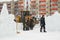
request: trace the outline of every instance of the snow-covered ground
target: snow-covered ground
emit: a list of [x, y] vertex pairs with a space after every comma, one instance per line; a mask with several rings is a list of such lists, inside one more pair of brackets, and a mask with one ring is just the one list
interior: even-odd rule
[[51, 32], [43, 33], [37, 32], [39, 33], [35, 32], [37, 33], [30, 31], [23, 31], [19, 34], [14, 36], [10, 36], [0, 37], [0, 40], [60, 40], [60, 32]]
[[4, 4], [2, 11], [0, 15], [0, 40], [60, 40], [60, 14], [58, 14], [57, 10], [54, 15], [46, 17], [46, 27], [47, 33], [42, 32], [41, 34], [40, 29], [40, 25], [38, 24], [36, 24], [33, 30], [25, 31], [22, 30], [23, 25], [21, 24], [23, 23], [17, 23], [19, 24], [18, 27], [19, 28], [18, 31], [20, 31], [20, 34], [17, 34], [16, 31], [16, 23], [12, 20], [14, 20], [14, 15], [10, 14], [8, 14], [6, 6], [6, 4]]

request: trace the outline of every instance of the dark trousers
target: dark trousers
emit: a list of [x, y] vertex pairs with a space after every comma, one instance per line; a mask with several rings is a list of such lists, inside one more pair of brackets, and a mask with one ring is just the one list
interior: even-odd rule
[[40, 32], [42, 32], [42, 28], [45, 33], [45, 25], [42, 25], [40, 29]]
[[33, 30], [33, 26], [31, 26], [30, 29]]

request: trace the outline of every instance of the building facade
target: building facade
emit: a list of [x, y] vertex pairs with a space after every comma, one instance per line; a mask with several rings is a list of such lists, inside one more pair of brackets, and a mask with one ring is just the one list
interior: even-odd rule
[[[15, 1], [13, 0], [9, 2], [7, 2], [7, 6], [8, 12], [13, 14], [18, 15], [20, 14], [20, 11], [30, 11], [30, 14], [35, 15], [50, 15], [54, 14], [55, 11], [59, 11], [60, 13], [60, 0], [19, 0]], [[3, 3], [0, 3], [0, 11], [1, 11]]]

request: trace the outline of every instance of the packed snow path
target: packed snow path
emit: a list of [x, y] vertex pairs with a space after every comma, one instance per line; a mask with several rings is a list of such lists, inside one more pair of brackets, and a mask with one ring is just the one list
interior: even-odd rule
[[34, 31], [36, 32], [29, 30], [31, 31], [21, 31], [21, 33], [19, 34], [17, 34], [13, 36], [8, 36], [0, 37], [0, 40], [60, 40], [60, 32], [50, 32], [44, 33], [38, 32]]

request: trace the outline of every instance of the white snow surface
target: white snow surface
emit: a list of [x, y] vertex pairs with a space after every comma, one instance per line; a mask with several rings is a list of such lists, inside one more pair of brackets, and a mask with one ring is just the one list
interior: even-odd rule
[[46, 19], [46, 28], [47, 32], [46, 33], [42, 32], [41, 34], [40, 29], [40, 25], [38, 24], [36, 24], [33, 30], [25, 31], [22, 30], [23, 26], [22, 23], [18, 23], [18, 29], [19, 27], [18, 32], [19, 30], [20, 34], [17, 34], [16, 31], [16, 23], [14, 21], [14, 17], [15, 19], [14, 15], [10, 14], [9, 15], [6, 7], [6, 4], [4, 4], [2, 11], [0, 15], [0, 40], [60, 40], [60, 14], [56, 11], [54, 15], [46, 17], [45, 21]]

